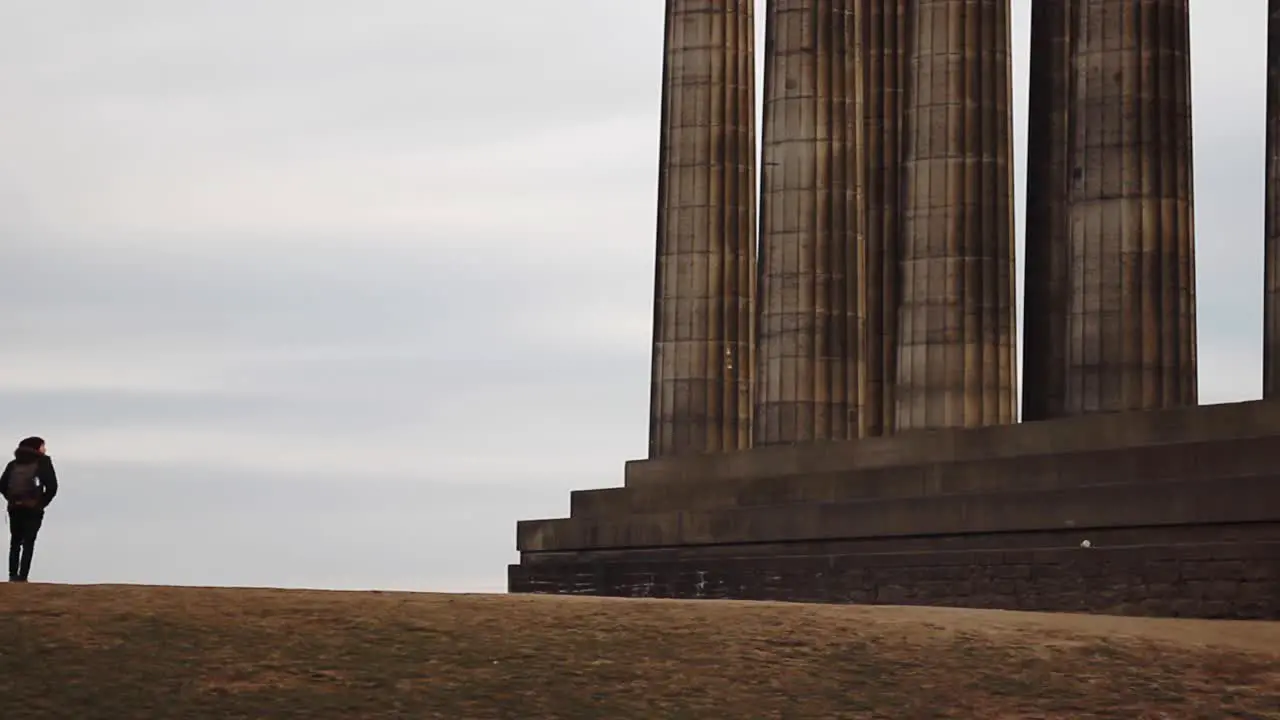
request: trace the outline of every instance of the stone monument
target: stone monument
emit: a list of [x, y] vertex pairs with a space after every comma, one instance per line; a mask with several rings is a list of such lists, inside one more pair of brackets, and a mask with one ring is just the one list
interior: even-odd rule
[[759, 268], [753, 250], [752, 3], [746, 0], [667, 0], [650, 458], [627, 463], [624, 487], [572, 492], [569, 518], [520, 522], [511, 592], [935, 605], [1280, 620], [1280, 369], [1280, 151], [1280, 0], [1270, 1], [1267, 108], [1265, 399], [1256, 402], [1197, 406], [1188, 0], [1033, 0], [1022, 423], [1015, 418], [1009, 0], [770, 0], [767, 7]]

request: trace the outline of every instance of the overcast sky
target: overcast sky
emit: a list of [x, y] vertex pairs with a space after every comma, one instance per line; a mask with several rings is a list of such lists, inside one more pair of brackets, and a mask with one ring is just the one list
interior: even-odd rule
[[[585, 0], [461, 2], [438, 0], [4, 0], [0, 16], [0, 437], [46, 436], [65, 485], [47, 518], [32, 575], [42, 580], [501, 591], [514, 551], [515, 520], [566, 514], [569, 489], [620, 485], [623, 461], [645, 454], [650, 314], [663, 2]], [[1200, 386], [1204, 403], [1248, 399], [1260, 395], [1262, 239], [1266, 3], [1261, 0], [1193, 0]], [[1017, 177], [1021, 226], [1029, 3], [1015, 0]]]

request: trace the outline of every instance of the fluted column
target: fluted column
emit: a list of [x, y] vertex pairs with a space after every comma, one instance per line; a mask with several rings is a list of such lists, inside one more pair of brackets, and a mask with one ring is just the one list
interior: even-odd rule
[[1266, 174], [1264, 322], [1264, 398], [1280, 398], [1280, 0], [1269, 0], [1267, 66], [1266, 126]]
[[862, 175], [858, 0], [770, 0], [767, 21], [762, 185], [761, 296], [755, 437], [756, 445], [861, 437], [863, 433], [864, 337]]
[[1070, 273], [1064, 415], [1191, 405], [1197, 401], [1192, 210], [1192, 164], [1188, 0], [1073, 0], [1074, 14], [1070, 203], [1069, 254]]
[[650, 418], [650, 458], [749, 448], [752, 416], [751, 389], [754, 342], [752, 327], [755, 286], [755, 149], [753, 1], [749, 0], [667, 0], [663, 71]]
[[1062, 415], [1067, 349], [1067, 322], [1070, 280], [1068, 262], [1069, 211], [1068, 196], [1070, 170], [1067, 165], [1071, 79], [1071, 0], [1036, 0], [1032, 3], [1027, 165], [1023, 344], [1022, 421], [1036, 421]]
[[901, 305], [897, 355], [896, 421], [899, 430], [946, 427], [969, 427], [1008, 423], [1014, 421], [1015, 373], [1012, 212], [1010, 33], [1008, 0], [918, 0], [912, 13], [904, 131], [904, 210]]
[[906, 17], [908, 0], [859, 0], [861, 23], [864, 121], [865, 209], [866, 281], [866, 435], [874, 436], [892, 433], [894, 426], [894, 396], [896, 343], [901, 205], [901, 161], [900, 144], [903, 97]]

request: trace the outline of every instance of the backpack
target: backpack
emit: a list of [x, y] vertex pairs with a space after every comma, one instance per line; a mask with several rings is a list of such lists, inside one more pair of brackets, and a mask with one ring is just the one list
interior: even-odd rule
[[29, 463], [15, 463], [10, 466], [8, 474], [8, 496], [10, 505], [18, 507], [36, 508], [40, 507], [43, 500], [43, 494], [37, 479], [39, 466], [38, 461]]

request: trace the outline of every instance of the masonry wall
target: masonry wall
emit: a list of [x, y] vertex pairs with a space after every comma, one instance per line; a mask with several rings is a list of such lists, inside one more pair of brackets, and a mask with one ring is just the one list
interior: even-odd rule
[[835, 502], [1009, 491], [1023, 492], [1130, 483], [1159, 483], [1171, 480], [1215, 480], [1228, 477], [1275, 473], [1280, 467], [1280, 437], [1264, 436], [1224, 440], [1074, 452], [1051, 455], [997, 457], [944, 464], [897, 465], [856, 471], [831, 471], [758, 478], [656, 483], [637, 486], [573, 491], [570, 497], [571, 517], [624, 517], [630, 514], [758, 506], [808, 501]]
[[761, 600], [831, 603], [923, 605], [1034, 611], [1055, 611], [1199, 618], [1280, 619], [1280, 541], [1254, 541], [1181, 545], [1021, 550], [988, 549], [947, 552], [717, 558], [697, 558], [673, 562], [621, 562], [539, 563], [509, 566], [511, 592], [669, 598]]
[[523, 521], [516, 526], [521, 562], [509, 570], [511, 592], [853, 603], [884, 603], [1197, 617], [1280, 618], [1280, 402], [1258, 402], [1093, 416], [961, 431], [929, 431], [848, 442], [779, 447], [633, 464], [624, 487], [573, 493], [569, 517]]
[[655, 483], [779, 477], [804, 473], [847, 471], [906, 464], [951, 463], [982, 459], [1164, 445], [1280, 435], [1280, 400], [1260, 400], [1247, 402], [1174, 408], [1152, 411], [1110, 413], [971, 429], [952, 429], [908, 432], [886, 437], [873, 437], [854, 442], [833, 442], [764, 447], [730, 453], [717, 453], [627, 462], [624, 482], [629, 487]]

